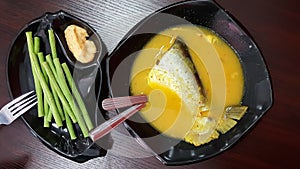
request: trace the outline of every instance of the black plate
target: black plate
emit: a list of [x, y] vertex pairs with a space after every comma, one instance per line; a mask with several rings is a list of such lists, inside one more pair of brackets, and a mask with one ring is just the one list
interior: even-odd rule
[[[79, 87], [81, 93], [86, 103], [91, 118], [95, 125], [97, 125], [102, 121], [104, 121], [101, 110], [99, 110], [97, 102], [102, 83], [102, 72], [100, 66], [101, 60], [107, 55], [107, 51], [98, 34], [87, 24], [81, 20], [62, 11], [55, 13], [47, 13], [39, 18], [32, 21], [21, 30], [13, 43], [11, 47], [7, 63], [7, 76], [9, 85], [9, 89], [12, 99], [28, 91], [34, 90], [34, 86], [29, 57], [26, 42], [25, 31], [32, 31], [34, 36], [39, 36], [41, 39], [41, 51], [43, 51], [45, 55], [51, 52], [48, 41], [48, 29], [52, 28], [55, 33], [57, 44], [57, 52], [61, 62], [66, 62], [71, 70], [73, 71], [73, 76], [75, 81]], [[48, 147], [58, 153], [68, 158], [78, 162], [83, 162], [95, 157], [103, 156], [106, 154], [106, 150], [97, 145], [92, 143], [91, 140], [82, 138], [82, 133], [78, 132], [79, 138], [73, 141], [69, 137], [68, 133], [64, 129], [64, 127], [60, 128], [53, 126], [46, 128], [43, 127], [43, 118], [37, 118], [37, 110], [35, 108], [22, 116], [23, 120], [31, 130], [34, 135], [42, 141]], [[89, 35], [94, 42], [97, 48], [96, 58], [90, 64], [82, 64], [75, 62], [66, 44], [63, 31], [69, 24], [75, 24], [86, 29]], [[80, 131], [76, 124], [77, 131]]]
[[[149, 40], [155, 35], [165, 29], [174, 26], [184, 24], [200, 25], [209, 28], [218, 34], [228, 42], [237, 53], [243, 67], [245, 79], [245, 93], [241, 104], [249, 106], [248, 111], [235, 127], [225, 134], [222, 135], [217, 139], [199, 147], [196, 147], [188, 143], [167, 137], [161, 135], [154, 140], [150, 138], [161, 134], [156, 131], [137, 114], [127, 121], [125, 125], [130, 132], [146, 149], [150, 148], [163, 163], [169, 165], [179, 165], [196, 162], [212, 157], [226, 150], [241, 138], [262, 116], [272, 105], [272, 92], [269, 75], [261, 53], [252, 39], [242, 26], [219, 6], [214, 1], [190, 1], [182, 2], [168, 6], [152, 14], [144, 19], [139, 23], [127, 34], [108, 58], [107, 70], [107, 74], [110, 78], [109, 80], [110, 92], [112, 96], [123, 96], [129, 94], [130, 74], [131, 67], [138, 53]], [[138, 119], [141, 123], [134, 122]], [[163, 151], [169, 145], [168, 149]]]

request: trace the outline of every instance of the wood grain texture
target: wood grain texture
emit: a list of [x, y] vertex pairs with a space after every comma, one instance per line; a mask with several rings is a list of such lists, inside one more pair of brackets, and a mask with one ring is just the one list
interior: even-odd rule
[[[171, 168], [223, 168], [298, 168], [297, 156], [300, 151], [299, 143], [300, 139], [300, 106], [298, 102], [300, 81], [299, 56], [299, 39], [300, 35], [299, 26], [300, 21], [299, 4], [298, 0], [256, 0], [246, 1], [224, 0], [215, 0], [228, 11], [244, 25], [257, 43], [263, 54], [270, 72], [274, 93], [274, 103], [272, 107], [252, 130], [247, 133], [240, 141], [231, 148], [218, 156], [202, 162], [190, 165], [170, 167]], [[91, 25], [100, 34], [110, 53], [121, 39], [133, 26], [150, 13], [162, 7], [179, 1], [173, 0], [105, 0], [101, 1], [85, 0], [54, 0], [50, 1], [44, 0], [0, 0], [0, 45], [0, 107], [10, 100], [5, 72], [7, 58], [11, 43], [19, 31], [25, 24], [46, 12], [55, 12], [59, 10], [64, 10], [82, 19]], [[124, 137], [126, 133], [125, 129], [121, 126], [111, 134], [119, 139], [106, 157], [93, 159], [85, 163], [79, 164], [60, 156], [47, 148], [35, 138], [21, 120], [17, 120], [11, 126], [0, 126], [0, 168], [107, 168], [168, 168], [153, 157], [137, 158], [132, 158], [132, 156], [146, 157], [140, 146], [129, 137]]]

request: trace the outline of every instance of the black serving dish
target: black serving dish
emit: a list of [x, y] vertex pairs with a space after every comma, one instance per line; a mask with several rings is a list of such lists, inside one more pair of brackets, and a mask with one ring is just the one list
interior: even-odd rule
[[203, 26], [212, 30], [223, 38], [235, 50], [238, 55], [243, 68], [245, 79], [245, 91], [242, 104], [249, 107], [248, 111], [235, 127], [225, 134], [219, 136], [219, 138], [199, 147], [196, 147], [183, 141], [178, 140], [161, 135], [148, 124], [137, 114], [127, 121], [125, 125], [130, 132], [145, 149], [152, 151], [161, 162], [168, 165], [179, 165], [197, 162], [210, 158], [226, 150], [235, 143], [252, 128], [272, 105], [272, 92], [269, 74], [263, 59], [262, 55], [254, 41], [241, 24], [217, 4], [212, 1], [202, 0], [187, 1], [176, 3], [161, 9], [148, 16], [136, 25], [122, 40], [108, 58], [106, 71], [109, 78], [109, 90], [112, 97], [129, 95], [130, 73], [131, 67], [138, 53], [149, 40], [159, 32], [173, 26], [185, 24], [189, 24]]
[[[61, 63], [66, 62], [71, 70], [73, 71], [73, 77], [75, 82], [78, 86], [86, 105], [91, 118], [95, 126], [101, 123], [104, 119], [102, 115], [103, 112], [98, 108], [98, 101], [100, 95], [102, 83], [102, 73], [100, 63], [107, 54], [107, 50], [100, 37], [93, 28], [83, 21], [63, 11], [61, 11], [54, 13], [46, 13], [42, 16], [30, 22], [21, 30], [12, 44], [7, 62], [7, 76], [9, 89], [12, 99], [28, 91], [34, 90], [34, 85], [30, 62], [27, 48], [25, 32], [28, 31], [32, 31], [34, 36], [39, 36], [41, 39], [41, 51], [43, 51], [45, 55], [51, 52], [48, 40], [48, 29], [53, 29], [55, 34], [57, 52]], [[32, 132], [41, 142], [54, 151], [72, 160], [79, 162], [83, 162], [96, 157], [105, 156], [106, 150], [98, 145], [93, 143], [90, 139], [83, 137], [77, 125], [75, 125], [78, 138], [75, 140], [71, 140], [65, 128], [65, 127], [58, 128], [53, 125], [49, 128], [43, 128], [43, 118], [37, 118], [37, 109], [34, 108], [22, 116], [23, 119]], [[71, 24], [75, 24], [87, 30], [90, 38], [95, 44], [97, 48], [97, 52], [93, 61], [87, 64], [79, 63], [75, 61], [73, 56], [68, 49], [64, 35], [64, 29]]]

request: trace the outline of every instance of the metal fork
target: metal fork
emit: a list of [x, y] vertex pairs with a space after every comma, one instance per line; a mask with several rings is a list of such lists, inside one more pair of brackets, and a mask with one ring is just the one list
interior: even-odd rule
[[37, 98], [34, 91], [32, 91], [27, 93], [26, 93], [18, 97], [7, 104], [0, 110], [0, 124], [10, 125], [13, 121], [26, 112], [30, 109], [37, 104]]

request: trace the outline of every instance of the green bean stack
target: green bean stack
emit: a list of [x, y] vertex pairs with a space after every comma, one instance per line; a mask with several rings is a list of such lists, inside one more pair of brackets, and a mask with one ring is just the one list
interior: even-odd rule
[[38, 117], [43, 117], [44, 121], [44, 127], [49, 127], [53, 119], [56, 126], [61, 127], [65, 126], [68, 130], [71, 139], [73, 140], [77, 138], [74, 128], [74, 124], [78, 123], [80, 129], [84, 137], [88, 137], [89, 131], [94, 128], [93, 124], [90, 118], [84, 103], [74, 81], [70, 71], [66, 63], [60, 63], [59, 57], [56, 49], [56, 45], [54, 33], [52, 29], [48, 30], [49, 42], [51, 49], [51, 54], [44, 55], [40, 50], [40, 37], [32, 37], [32, 32], [26, 32], [27, 45], [29, 54], [34, 81], [36, 93], [38, 101], [37, 109], [38, 111]]

